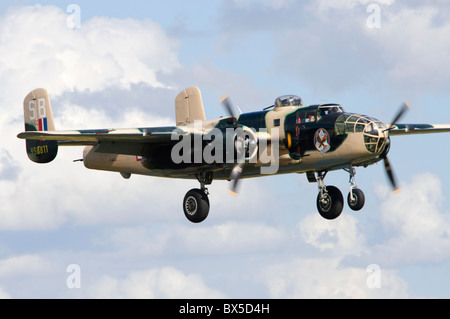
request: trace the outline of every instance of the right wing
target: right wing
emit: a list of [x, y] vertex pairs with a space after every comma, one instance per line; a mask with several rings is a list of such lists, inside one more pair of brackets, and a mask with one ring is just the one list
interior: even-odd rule
[[389, 134], [393, 136], [399, 135], [422, 134], [441, 133], [450, 132], [450, 124], [396, 124], [393, 128], [389, 129]]

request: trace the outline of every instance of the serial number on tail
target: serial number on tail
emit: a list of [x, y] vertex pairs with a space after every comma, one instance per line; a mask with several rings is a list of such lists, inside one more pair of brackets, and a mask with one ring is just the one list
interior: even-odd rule
[[49, 153], [49, 149], [48, 145], [45, 145], [41, 146], [31, 147], [30, 150], [31, 154], [36, 155], [40, 155], [47, 154]]

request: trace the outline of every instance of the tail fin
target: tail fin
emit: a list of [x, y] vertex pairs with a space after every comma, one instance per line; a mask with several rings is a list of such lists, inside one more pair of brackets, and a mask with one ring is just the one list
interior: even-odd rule
[[[25, 131], [54, 131], [55, 129], [52, 111], [48, 93], [45, 89], [36, 89], [29, 93], [24, 100], [24, 113]], [[48, 141], [26, 140], [26, 148], [29, 159], [37, 163], [48, 163], [54, 160], [57, 154], [58, 148], [58, 141]]]
[[201, 93], [199, 88], [195, 87], [190, 87], [185, 89], [176, 96], [175, 103], [176, 125], [180, 125], [192, 123], [197, 120], [205, 121], [205, 114], [203, 106], [202, 97]]

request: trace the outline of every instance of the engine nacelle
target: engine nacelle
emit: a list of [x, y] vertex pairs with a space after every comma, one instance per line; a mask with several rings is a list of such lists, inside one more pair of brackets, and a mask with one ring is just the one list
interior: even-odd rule
[[233, 136], [230, 141], [229, 135], [227, 138], [227, 149], [229, 149], [229, 142], [233, 143], [234, 155], [236, 160], [239, 162], [245, 161], [248, 162], [255, 160], [255, 162], [258, 152], [258, 139], [256, 136], [254, 131], [249, 127], [243, 126], [244, 127], [239, 127], [234, 130]]
[[83, 162], [85, 167], [89, 169], [101, 170], [117, 172], [120, 172], [124, 178], [128, 177], [129, 179], [130, 174], [135, 173], [137, 174], [145, 172], [145, 170], [142, 166], [140, 157], [129, 155], [113, 154], [96, 152], [95, 147], [87, 146], [83, 152]]
[[231, 126], [229, 127], [225, 127], [213, 129], [207, 134], [203, 136], [203, 158], [204, 162], [211, 163], [213, 162], [218, 164], [227, 163], [248, 162], [252, 161], [256, 162], [258, 151], [258, 139], [254, 131], [250, 128], [246, 126], [237, 127]]

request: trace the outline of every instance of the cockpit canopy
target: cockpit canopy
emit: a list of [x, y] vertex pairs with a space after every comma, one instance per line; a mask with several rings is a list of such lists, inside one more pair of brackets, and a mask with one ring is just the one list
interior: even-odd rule
[[337, 104], [323, 104], [318, 107], [319, 116], [322, 117], [335, 113], [343, 113], [344, 111], [341, 105]]
[[294, 107], [302, 106], [302, 101], [301, 97], [294, 95], [285, 95], [277, 98], [274, 103], [274, 108], [283, 107], [296, 106]]

